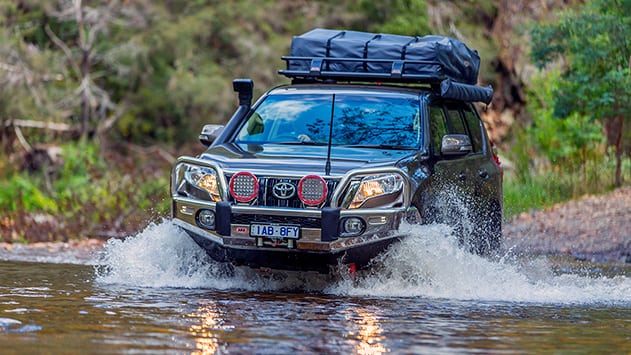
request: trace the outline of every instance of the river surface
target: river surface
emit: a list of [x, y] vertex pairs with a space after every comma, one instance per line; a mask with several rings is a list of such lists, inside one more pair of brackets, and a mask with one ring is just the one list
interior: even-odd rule
[[274, 274], [256, 272], [249, 269], [230, 269], [212, 262], [189, 238], [169, 222], [162, 222], [124, 240], [110, 240], [101, 254], [82, 259], [40, 255], [0, 261], [0, 354], [62, 353], [191, 354], [281, 354], [314, 353], [369, 354], [396, 353], [413, 354], [598, 353], [631, 354], [631, 267], [623, 265], [605, 265], [533, 256], [507, 255], [487, 260], [462, 251], [442, 226], [416, 226], [412, 237], [388, 251], [371, 274], [343, 275], [334, 280], [321, 275], [296, 273]]

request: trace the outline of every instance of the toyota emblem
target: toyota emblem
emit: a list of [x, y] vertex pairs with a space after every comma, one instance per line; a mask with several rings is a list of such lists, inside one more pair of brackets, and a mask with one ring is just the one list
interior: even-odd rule
[[296, 191], [296, 189], [294, 185], [290, 183], [286, 182], [280, 182], [273, 185], [272, 192], [273, 196], [279, 199], [288, 199], [294, 196]]

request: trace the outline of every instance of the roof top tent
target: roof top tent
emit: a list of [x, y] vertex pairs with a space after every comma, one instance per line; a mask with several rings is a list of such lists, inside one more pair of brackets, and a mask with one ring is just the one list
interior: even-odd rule
[[278, 72], [295, 80], [321, 81], [329, 79], [341, 81], [382, 81], [404, 83], [419, 83], [432, 84], [440, 89], [440, 96], [467, 101], [480, 101], [488, 104], [492, 100], [493, 91], [491, 87], [476, 87], [480, 61], [477, 51], [469, 49], [464, 43], [452, 38], [440, 36], [413, 37], [388, 34], [378, 34], [354, 31], [343, 31], [318, 28], [301, 35], [293, 37], [289, 56], [282, 57], [287, 63], [287, 69]]

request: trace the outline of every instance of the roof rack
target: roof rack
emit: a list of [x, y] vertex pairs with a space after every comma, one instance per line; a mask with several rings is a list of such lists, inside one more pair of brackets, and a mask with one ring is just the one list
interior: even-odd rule
[[[279, 70], [279, 73], [292, 79], [313, 80], [325, 80], [330, 79], [348, 81], [390, 82], [403, 83], [438, 84], [447, 78], [446, 76], [439, 76], [432, 74], [406, 73], [406, 66], [415, 65], [423, 65], [440, 66], [440, 63], [431, 61], [376, 59], [349, 58], [314, 57], [283, 56], [280, 58], [286, 62], [289, 69], [290, 63], [303, 62], [308, 62], [308, 70]], [[331, 69], [333, 63], [344, 63], [353, 65], [361, 71], [342, 71]], [[367, 70], [368, 63], [375, 64], [379, 64], [384, 70], [376, 72]]]
[[[314, 57], [282, 56], [282, 60], [286, 61], [288, 69], [291, 63], [308, 62], [308, 70], [293, 69], [279, 70], [280, 74], [292, 79], [294, 83], [305, 81], [325, 81], [330, 80], [356, 82], [386, 82], [410, 84], [429, 84], [441, 97], [465, 101], [490, 103], [493, 96], [492, 86], [484, 87], [456, 82], [446, 76], [433, 74], [406, 73], [406, 66], [415, 65], [441, 67], [440, 63], [432, 61], [402, 60], [378, 59], [346, 58]], [[344, 68], [349, 67], [348, 63], [355, 64], [354, 68], [361, 71], [332, 70], [333, 63], [345, 63]], [[390, 71], [366, 71], [368, 63], [380, 64], [384, 70], [390, 67]]]

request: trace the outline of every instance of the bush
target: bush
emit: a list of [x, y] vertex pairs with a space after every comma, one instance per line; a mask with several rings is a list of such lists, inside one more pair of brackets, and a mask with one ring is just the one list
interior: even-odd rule
[[[71, 144], [63, 145], [63, 165], [47, 179], [43, 172], [32, 173], [20, 172], [11, 173], [0, 182], [0, 218], [15, 221], [4, 223], [0, 229], [4, 240], [15, 239], [15, 234], [28, 241], [42, 240], [42, 233], [49, 235], [44, 239], [61, 240], [80, 237], [121, 236], [130, 234], [153, 219], [166, 214], [169, 208], [168, 192], [169, 188], [169, 164], [161, 164], [154, 159], [146, 159], [145, 153], [125, 154], [121, 152], [108, 151], [103, 154], [96, 143]], [[45, 226], [38, 225], [39, 221], [45, 221]]]

